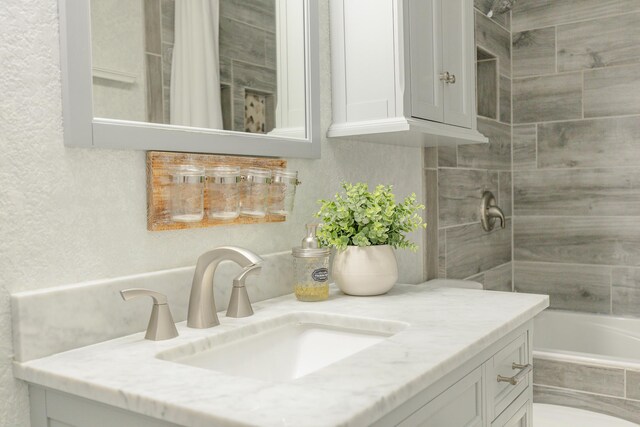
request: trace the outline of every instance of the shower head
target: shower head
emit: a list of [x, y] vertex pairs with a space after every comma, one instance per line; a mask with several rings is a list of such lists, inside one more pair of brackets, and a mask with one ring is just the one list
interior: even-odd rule
[[492, 5], [490, 9], [487, 14], [487, 17], [491, 18], [493, 16], [497, 14], [502, 14], [507, 12], [511, 10], [516, 0], [494, 0]]

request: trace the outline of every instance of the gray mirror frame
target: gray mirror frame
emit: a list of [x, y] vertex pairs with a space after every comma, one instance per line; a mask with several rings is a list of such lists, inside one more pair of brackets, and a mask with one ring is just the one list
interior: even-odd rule
[[182, 127], [93, 117], [92, 96], [92, 72], [90, 6], [89, 0], [59, 0], [62, 88], [64, 142], [66, 146], [92, 148], [170, 151], [298, 158], [320, 158], [320, 98], [318, 0], [303, 0], [305, 13], [305, 65], [306, 127], [307, 139], [301, 139], [219, 130]]

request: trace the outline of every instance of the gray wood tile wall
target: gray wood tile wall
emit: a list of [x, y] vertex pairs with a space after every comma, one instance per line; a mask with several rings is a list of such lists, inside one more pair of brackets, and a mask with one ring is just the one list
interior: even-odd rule
[[536, 384], [576, 390], [619, 397], [625, 397], [625, 372], [624, 368], [615, 368], [564, 361], [550, 360], [537, 357], [534, 361], [534, 383]]
[[640, 70], [640, 60], [638, 63], [619, 67], [611, 67], [589, 70], [584, 72], [584, 117], [598, 117], [635, 114], [640, 114]]
[[476, 74], [477, 78], [477, 112], [480, 116], [497, 119], [498, 115], [498, 86], [497, 63], [497, 59], [492, 59], [477, 61], [477, 70]]
[[[428, 277], [464, 278], [482, 283], [486, 289], [550, 294], [552, 308], [587, 312], [640, 317], [640, 53], [640, 0], [518, 0], [510, 17], [485, 18], [491, 0], [476, 0], [476, 40], [479, 50], [478, 95], [490, 99], [479, 99], [479, 129], [491, 139], [488, 145], [431, 148], [425, 150], [426, 200], [431, 230], [427, 238]], [[534, 359], [534, 401], [593, 410], [640, 423], [640, 370]], [[492, 190], [510, 218], [507, 229], [486, 233], [481, 230], [476, 209], [482, 190]]]
[[559, 74], [517, 79], [514, 80], [513, 91], [513, 114], [515, 123], [527, 123], [574, 119], [582, 118], [582, 76], [579, 72], [570, 74]]
[[[552, 308], [640, 317], [640, 2], [635, 0], [518, 0], [512, 13], [513, 117], [513, 195], [514, 287], [516, 291], [550, 294]], [[545, 385], [557, 386], [547, 381]]]
[[[478, 90], [479, 130], [490, 139], [489, 144], [439, 147], [425, 149], [425, 185], [428, 227], [426, 249], [426, 274], [429, 279], [437, 277], [475, 280], [491, 290], [513, 291], [511, 214], [512, 210], [512, 125], [512, 103], [510, 14], [497, 15], [490, 19], [485, 16], [494, 1], [490, 0], [475, 0], [476, 14], [476, 41], [478, 52]], [[484, 232], [480, 226], [479, 207], [482, 194], [487, 190], [492, 191], [509, 219], [506, 229], [497, 229], [490, 233]]]
[[557, 67], [560, 72], [606, 67], [617, 65], [635, 63], [640, 59], [640, 45], [637, 41], [640, 37], [640, 13], [625, 13], [620, 15], [557, 26]]
[[548, 74], [555, 73], [556, 68], [555, 41], [555, 27], [550, 27], [533, 30], [523, 31], [515, 34], [512, 41], [513, 69], [513, 73], [514, 77], [524, 77], [534, 75]]
[[622, 367], [618, 365], [607, 366], [588, 363], [549, 359], [542, 357], [534, 357], [534, 402], [574, 407], [606, 414], [640, 424], [640, 371]]

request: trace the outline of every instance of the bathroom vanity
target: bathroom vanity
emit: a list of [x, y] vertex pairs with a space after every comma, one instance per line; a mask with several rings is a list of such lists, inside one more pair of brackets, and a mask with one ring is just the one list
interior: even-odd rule
[[386, 295], [365, 298], [346, 296], [334, 289], [328, 301], [302, 304], [291, 294], [254, 304], [254, 316], [237, 319], [222, 317], [220, 325], [210, 329], [192, 329], [179, 322], [177, 339], [152, 342], [139, 333], [37, 359], [15, 364], [15, 376], [29, 383], [33, 426], [204, 426], [245, 425], [278, 426], [390, 425], [479, 426], [531, 426], [532, 380], [531, 368], [532, 318], [548, 306], [548, 296], [438, 287], [428, 282], [422, 285], [397, 285]]

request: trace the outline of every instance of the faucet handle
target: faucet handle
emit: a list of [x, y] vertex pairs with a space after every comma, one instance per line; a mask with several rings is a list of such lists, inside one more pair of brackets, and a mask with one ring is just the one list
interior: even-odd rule
[[500, 222], [500, 227], [503, 229], [507, 228], [506, 227], [506, 222], [504, 214], [500, 208], [496, 206], [492, 206], [488, 208], [487, 209], [487, 215], [491, 218], [497, 218]]
[[262, 264], [255, 264], [247, 267], [243, 269], [243, 270], [237, 277], [233, 279], [233, 286], [239, 288], [245, 286], [246, 278], [250, 275], [256, 275], [260, 273], [262, 268]]
[[148, 296], [152, 298], [154, 302], [151, 315], [145, 337], [146, 339], [155, 341], [173, 338], [179, 336], [167, 302], [167, 297], [163, 294], [143, 288], [130, 288], [132, 289], [121, 290], [120, 293], [124, 301], [143, 296]]
[[482, 196], [480, 217], [482, 228], [488, 232], [493, 230], [496, 218], [500, 220], [500, 225], [503, 230], [506, 226], [506, 220], [503, 212], [497, 205], [494, 195], [489, 191], [485, 191]]
[[227, 311], [226, 316], [235, 318], [246, 317], [253, 315], [253, 311], [245, 285], [246, 278], [251, 275], [259, 274], [262, 268], [261, 264], [255, 264], [247, 267], [235, 278], [233, 280], [233, 286], [230, 300]]

